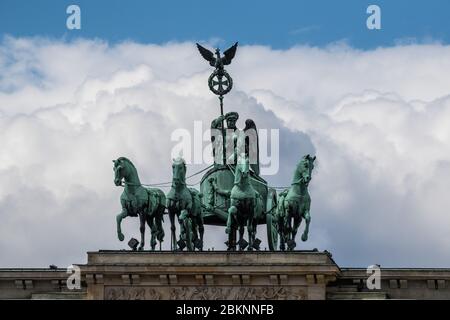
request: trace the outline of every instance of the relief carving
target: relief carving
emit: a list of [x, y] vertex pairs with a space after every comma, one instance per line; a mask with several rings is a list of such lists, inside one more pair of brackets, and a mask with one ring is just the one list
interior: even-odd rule
[[304, 288], [294, 287], [248, 286], [250, 287], [208, 287], [204, 286], [190, 287], [147, 287], [143, 286], [139, 287], [111, 287], [107, 286], [105, 289], [105, 294], [104, 296], [106, 300], [158, 300], [162, 299], [169, 300], [303, 300], [308, 298]]
[[187, 287], [183, 287], [179, 288], [172, 288], [170, 291], [170, 295], [169, 299], [172, 300], [188, 300], [187, 295], [189, 291]]

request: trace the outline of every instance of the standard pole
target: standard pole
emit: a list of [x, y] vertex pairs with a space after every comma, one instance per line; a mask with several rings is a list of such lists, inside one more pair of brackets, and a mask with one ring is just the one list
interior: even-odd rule
[[220, 108], [222, 119], [221, 132], [222, 130], [222, 140], [223, 144], [222, 148], [223, 156], [223, 165], [226, 165], [226, 148], [225, 146], [226, 142], [225, 133], [224, 122], [223, 115], [224, 117], [223, 110], [223, 95], [221, 95], [219, 96], [220, 104]]

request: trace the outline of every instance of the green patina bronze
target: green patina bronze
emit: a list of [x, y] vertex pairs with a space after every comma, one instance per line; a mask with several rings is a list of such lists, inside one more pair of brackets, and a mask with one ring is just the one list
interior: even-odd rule
[[[234, 181], [234, 185], [231, 191], [230, 196], [231, 202], [228, 211], [228, 216], [226, 229], [226, 233], [230, 235], [237, 229], [239, 230], [239, 250], [244, 250], [248, 245], [248, 250], [259, 249], [259, 244], [255, 245], [256, 233], [256, 227], [263, 214], [263, 209], [262, 200], [259, 193], [255, 190], [250, 182], [251, 177], [249, 171], [249, 159], [244, 155], [237, 160], [239, 160], [235, 168]], [[228, 250], [236, 250], [236, 244], [232, 236], [229, 236], [228, 245]], [[248, 235], [248, 243], [245, 242], [243, 237], [245, 225], [247, 227]]]
[[124, 190], [121, 195], [120, 200], [122, 208], [122, 212], [117, 215], [117, 236], [120, 241], [124, 241], [124, 236], [121, 229], [121, 223], [124, 218], [129, 217], [139, 217], [140, 221], [140, 225], [141, 241], [139, 246], [139, 250], [143, 250], [145, 241], [145, 223], [147, 223], [151, 231], [151, 249], [154, 250], [158, 240], [161, 244], [164, 238], [164, 231], [162, 225], [166, 199], [163, 191], [155, 188], [144, 188], [141, 184], [136, 168], [130, 160], [124, 157], [121, 157], [116, 160], [113, 160], [114, 182], [116, 186], [121, 186], [124, 182]]
[[[227, 250], [245, 250], [259, 250], [260, 240], [256, 238], [257, 225], [265, 225], [269, 250], [277, 250], [278, 246], [282, 250], [295, 250], [295, 236], [303, 218], [307, 222], [301, 240], [307, 241], [309, 231], [311, 198], [307, 190], [316, 157], [305, 155], [297, 165], [291, 186], [278, 195], [275, 189], [268, 186], [267, 181], [260, 176], [259, 149], [258, 135], [255, 122], [251, 119], [245, 120], [245, 127], [242, 131], [235, 125], [240, 115], [236, 112], [229, 112], [224, 115], [223, 108], [224, 95], [231, 91], [233, 81], [223, 66], [230, 64], [235, 55], [237, 47], [237, 42], [221, 56], [219, 48], [214, 53], [197, 44], [200, 54], [215, 68], [208, 80], [209, 89], [220, 98], [220, 115], [211, 122], [211, 129], [222, 133], [218, 142], [212, 134], [211, 139], [214, 156], [217, 151], [222, 151], [223, 157], [214, 158], [214, 165], [192, 175], [193, 176], [207, 170], [200, 181], [200, 191], [188, 187], [186, 180], [186, 163], [181, 157], [173, 159], [171, 188], [166, 197], [160, 189], [144, 188], [139, 179], [136, 168], [127, 158], [122, 157], [114, 160], [115, 184], [120, 187], [124, 183], [124, 190], [121, 196], [122, 211], [117, 217], [117, 234], [120, 241], [125, 240], [121, 228], [121, 221], [128, 216], [139, 216], [141, 236], [140, 251], [144, 246], [145, 223], [149, 224], [151, 231], [151, 247], [154, 251], [157, 242], [163, 242], [164, 234], [162, 225], [164, 213], [168, 213], [171, 226], [171, 250], [203, 250], [204, 225], [212, 225], [223, 226], [228, 237]], [[178, 238], [176, 232], [176, 221], [181, 229]], [[248, 241], [244, 239], [244, 228], [247, 227]], [[249, 158], [251, 154], [257, 163], [250, 163]], [[254, 133], [254, 139], [250, 139], [248, 133]]]
[[[198, 191], [192, 188], [186, 187], [186, 165], [184, 159], [180, 158], [173, 159], [172, 168], [173, 175], [171, 188], [167, 196], [166, 204], [168, 211], [171, 224], [171, 244], [172, 250], [177, 250], [177, 245], [179, 250], [182, 250], [186, 247], [190, 252], [196, 248], [202, 251], [203, 247], [203, 232], [204, 234], [202, 207], [202, 194]], [[180, 228], [180, 234], [179, 239], [177, 242], [176, 234], [175, 217], [177, 217]]]
[[280, 234], [280, 249], [285, 250], [285, 245], [287, 244], [289, 250], [293, 250], [296, 247], [295, 238], [302, 219], [305, 219], [306, 224], [305, 229], [302, 235], [302, 240], [305, 241], [308, 239], [309, 225], [311, 220], [310, 211], [311, 199], [308, 190], [308, 186], [310, 182], [316, 156], [312, 157], [308, 154], [302, 158], [296, 167], [292, 183], [290, 188], [280, 193], [278, 201], [278, 208], [277, 212]]
[[[225, 65], [230, 65], [236, 53], [238, 44], [237, 42], [231, 47], [223, 52], [225, 55], [221, 56], [219, 47], [215, 49], [215, 54], [197, 43], [197, 47], [203, 58], [209, 62], [210, 66], [213, 66], [215, 69], [208, 79], [208, 84], [210, 91], [219, 96], [220, 106], [220, 117], [213, 121], [211, 128], [220, 128], [222, 132], [223, 154], [222, 163], [226, 164], [226, 155], [225, 148], [226, 144], [225, 137], [225, 129], [223, 123], [226, 117], [223, 112], [223, 100], [224, 96], [231, 91], [233, 84], [232, 78], [224, 68]], [[212, 149], [214, 154], [216, 149]], [[213, 145], [214, 145], [213, 137], [212, 139]]]

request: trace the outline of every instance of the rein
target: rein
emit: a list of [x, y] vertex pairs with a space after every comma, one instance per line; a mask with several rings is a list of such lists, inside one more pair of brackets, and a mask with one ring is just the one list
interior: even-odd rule
[[[124, 181], [123, 181], [121, 186], [128, 185], [135, 186], [154, 187], [169, 187], [172, 185], [172, 181], [166, 182], [157, 183], [153, 184], [139, 184], [131, 183]], [[185, 180], [189, 179], [213, 167], [213, 165], [211, 165], [207, 167], [185, 178]], [[193, 186], [197, 184], [190, 184], [184, 183], [188, 186]]]

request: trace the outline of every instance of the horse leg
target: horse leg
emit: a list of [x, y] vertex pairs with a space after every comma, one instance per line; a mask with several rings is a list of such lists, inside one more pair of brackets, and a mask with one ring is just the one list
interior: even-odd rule
[[124, 210], [116, 216], [117, 230], [117, 235], [119, 240], [122, 241], [124, 240], [124, 236], [121, 230], [121, 223], [124, 218], [127, 217], [127, 212]]
[[244, 224], [240, 225], [239, 226], [239, 250], [242, 251], [243, 249], [240, 244], [241, 244], [242, 239], [243, 241], [244, 231]]
[[284, 198], [285, 197], [282, 196], [278, 197], [278, 202], [277, 207], [275, 212], [277, 219], [277, 230], [279, 234], [280, 238], [280, 243], [279, 248], [282, 252], [283, 251], [285, 250], [285, 246], [284, 227], [284, 221], [285, 211]]
[[165, 234], [164, 231], [163, 224], [162, 226], [163, 216], [165, 211], [165, 207], [161, 206], [158, 210], [156, 215], [154, 218], [154, 224], [157, 231], [156, 236], [157, 240], [160, 242], [160, 246], [162, 242], [163, 242]]
[[[186, 243], [187, 239], [187, 233], [192, 231], [186, 229], [185, 224], [186, 219], [188, 219], [188, 215], [189, 213], [187, 209], [182, 209], [178, 218], [178, 220], [180, 227], [180, 239], [183, 239]], [[188, 247], [187, 250], [190, 250]], [[186, 244], [187, 246], [187, 243]]]
[[140, 251], [142, 251], [144, 247], [145, 239], [145, 213], [139, 213], [140, 227], [141, 238], [141, 242], [138, 249]]
[[280, 236], [280, 245], [279, 247], [280, 251], [285, 251], [285, 242], [284, 238], [283, 231], [281, 231], [279, 232]]
[[157, 237], [158, 230], [156, 224], [156, 219], [152, 216], [147, 216], [147, 224], [149, 227], [151, 231], [151, 240], [150, 242], [151, 250], [154, 251], [157, 243], [156, 239]]
[[295, 215], [293, 221], [294, 219], [294, 223], [292, 231], [292, 240], [294, 240], [295, 242], [296, 235], [299, 227], [301, 223], [302, 219], [300, 215]]
[[309, 230], [309, 226], [311, 219], [310, 215], [309, 210], [307, 210], [304, 215], [305, 222], [306, 224], [305, 229], [301, 237], [302, 241], [307, 241], [308, 237]]
[[204, 228], [203, 219], [200, 215], [197, 219], [198, 219], [198, 225], [200, 240], [200, 251], [203, 251], [203, 244]]
[[292, 237], [292, 214], [290, 209], [288, 209], [288, 213], [286, 218], [287, 218], [285, 222], [286, 234], [287, 241], [288, 240], [295, 240], [295, 237]]
[[286, 207], [285, 226], [285, 237], [286, 241], [288, 244], [288, 250], [291, 251], [293, 250], [293, 244], [295, 244], [295, 235], [293, 231], [292, 222], [293, 218], [295, 221], [295, 216], [294, 211], [295, 213], [295, 207], [294, 209], [293, 204], [288, 202], [287, 206]]
[[285, 228], [284, 224], [285, 219], [284, 214], [285, 214], [283, 211], [283, 217], [277, 217], [279, 218], [278, 225], [280, 237], [280, 250], [283, 251], [285, 250], [286, 237], [285, 232]]
[[199, 247], [198, 249], [196, 245], [196, 243], [200, 241], [199, 234], [199, 223], [198, 216], [192, 216], [191, 221], [192, 235], [191, 239], [192, 243], [192, 251], [195, 251], [196, 249], [197, 248], [197, 250], [201, 251]]
[[171, 247], [172, 251], [175, 251], [176, 249], [177, 244], [176, 235], [175, 216], [175, 212], [169, 206], [169, 217], [171, 225]]
[[229, 235], [228, 240], [228, 246], [227, 250], [230, 251], [235, 251], [236, 249], [236, 241], [235, 237], [236, 231], [235, 225], [237, 212], [236, 202], [232, 199], [231, 204], [228, 210], [228, 214], [226, 227], [225, 232]]
[[[256, 239], [257, 229], [257, 223], [256, 219], [253, 219], [252, 229], [253, 233], [252, 231], [252, 235], [253, 239], [252, 237], [253, 244], [254, 243]], [[256, 250], [260, 250], [259, 248]]]
[[254, 232], [253, 231], [253, 219], [251, 218], [249, 218], [247, 222], [248, 240], [249, 238], [248, 250], [251, 251], [253, 250]]
[[228, 210], [228, 214], [226, 227], [225, 231], [228, 235], [231, 231], [231, 229], [234, 224], [234, 222], [236, 215], [237, 211], [237, 207], [233, 205], [232, 204]]
[[251, 206], [252, 206], [251, 210], [249, 210], [252, 214], [248, 219], [247, 227], [249, 240], [249, 250], [254, 250], [253, 245], [256, 238], [257, 222], [257, 217], [259, 217], [259, 212], [260, 208], [257, 197], [251, 201]]
[[192, 217], [191, 221], [192, 235], [191, 239], [192, 243], [192, 251], [195, 251], [196, 247], [195, 245], [196, 241], [199, 241], [198, 226], [198, 222], [196, 217]]
[[234, 227], [230, 227], [230, 230], [228, 234], [228, 241], [226, 242], [227, 246], [227, 251], [235, 251], [236, 249], [236, 240], [235, 238], [236, 234], [236, 230]]

